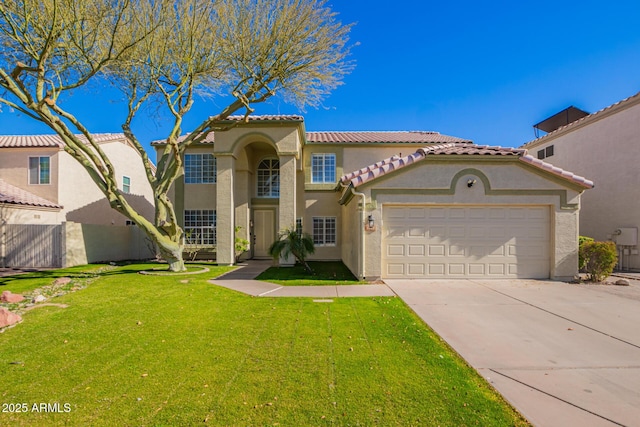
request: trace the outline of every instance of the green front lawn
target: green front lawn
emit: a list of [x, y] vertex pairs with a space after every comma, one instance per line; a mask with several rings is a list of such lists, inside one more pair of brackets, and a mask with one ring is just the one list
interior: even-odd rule
[[298, 264], [292, 267], [271, 267], [259, 275], [256, 279], [286, 286], [316, 286], [349, 285], [366, 284], [366, 281], [359, 281], [342, 262], [338, 261], [334, 262], [316, 262], [312, 261], [308, 263], [314, 274], [309, 274], [302, 265]]
[[[134, 425], [172, 426], [191, 425], [299, 426], [344, 425], [489, 426], [528, 425], [518, 414], [397, 298], [341, 298], [325, 304], [306, 298], [254, 298], [207, 283], [227, 267], [212, 268], [210, 273], [188, 276], [144, 276], [135, 272], [154, 265], [132, 265], [106, 270], [86, 288], [50, 301], [67, 304], [69, 308], [41, 307], [24, 313], [24, 322], [0, 334], [1, 425], [22, 426], [88, 425], [95, 426]], [[15, 291], [21, 282], [16, 280], [0, 288]], [[14, 412], [24, 404], [27, 412]]]

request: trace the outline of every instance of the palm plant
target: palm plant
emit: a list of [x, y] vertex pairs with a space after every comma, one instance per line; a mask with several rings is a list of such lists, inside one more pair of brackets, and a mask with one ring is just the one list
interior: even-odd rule
[[269, 248], [269, 254], [275, 259], [282, 257], [286, 258], [291, 255], [310, 273], [314, 273], [306, 261], [307, 256], [314, 253], [315, 249], [312, 237], [306, 233], [298, 232], [294, 226], [280, 231], [278, 238]]

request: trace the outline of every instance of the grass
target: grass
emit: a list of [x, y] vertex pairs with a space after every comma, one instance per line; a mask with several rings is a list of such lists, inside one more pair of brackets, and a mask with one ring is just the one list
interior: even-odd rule
[[312, 262], [308, 262], [314, 274], [309, 274], [302, 265], [298, 264], [292, 267], [271, 267], [259, 275], [256, 279], [286, 286], [325, 286], [366, 284], [366, 281], [359, 281], [342, 262]]
[[[524, 420], [397, 298], [344, 298], [321, 304], [306, 298], [252, 298], [206, 282], [228, 267], [212, 268], [210, 273], [190, 276], [142, 276], [135, 271], [154, 267], [142, 264], [109, 269], [85, 289], [56, 298], [55, 302], [67, 304], [69, 308], [43, 307], [24, 313], [24, 322], [0, 334], [0, 404], [26, 403], [29, 411], [20, 413], [0, 412], [0, 425], [23, 426], [89, 425], [96, 426], [129, 425], [175, 426], [180, 425], [278, 425], [282, 426], [363, 425], [398, 425], [485, 426], [528, 425]], [[31, 411], [43, 402], [58, 413]], [[4, 284], [10, 290], [22, 282]]]

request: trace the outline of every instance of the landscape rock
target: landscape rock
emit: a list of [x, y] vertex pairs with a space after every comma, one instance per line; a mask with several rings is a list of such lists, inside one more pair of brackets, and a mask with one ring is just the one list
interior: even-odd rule
[[19, 322], [22, 320], [21, 316], [11, 312], [7, 309], [3, 307], [0, 307], [0, 328], [7, 327], [5, 326], [10, 326]]
[[38, 303], [46, 301], [47, 298], [42, 295], [37, 295], [33, 300], [34, 303]]
[[53, 283], [53, 285], [65, 285], [71, 282], [71, 278], [67, 277], [60, 277], [62, 278], [57, 278]]
[[0, 301], [8, 303], [17, 303], [22, 301], [25, 299], [23, 295], [18, 294], [14, 294], [10, 291], [4, 291], [0, 297]]
[[629, 286], [630, 284], [629, 280], [625, 279], [618, 279], [615, 283], [616, 285], [623, 286]]

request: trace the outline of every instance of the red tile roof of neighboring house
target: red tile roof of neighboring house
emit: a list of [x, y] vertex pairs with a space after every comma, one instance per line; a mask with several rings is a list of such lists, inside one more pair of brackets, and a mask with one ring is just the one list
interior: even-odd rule
[[[46, 135], [0, 135], [0, 148], [8, 148], [13, 147], [17, 148], [38, 147], [63, 148], [63, 144], [62, 140], [58, 135], [52, 134]], [[99, 143], [103, 142], [126, 139], [125, 135], [121, 133], [117, 134], [111, 133], [101, 133], [97, 134], [93, 134], [94, 139]], [[80, 136], [80, 140], [86, 140], [85, 136]]]
[[333, 132], [307, 132], [306, 138], [309, 143], [326, 143], [330, 144], [341, 143], [418, 143], [422, 144], [435, 143], [467, 143], [471, 142], [470, 140], [444, 135], [437, 132], [427, 131], [337, 131]]
[[434, 155], [487, 156], [516, 156], [522, 161], [556, 175], [587, 188], [592, 188], [594, 184], [585, 178], [559, 168], [528, 155], [526, 150], [500, 147], [482, 146], [472, 144], [448, 143], [435, 145], [419, 149], [414, 153], [404, 157], [394, 156], [354, 172], [341, 176], [340, 181], [344, 186], [349, 184], [355, 187], [364, 184], [391, 172], [398, 170]]
[[4, 180], [0, 179], [0, 203], [12, 204], [59, 209], [63, 207], [22, 189], [7, 183]]

